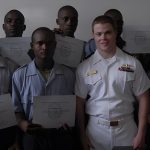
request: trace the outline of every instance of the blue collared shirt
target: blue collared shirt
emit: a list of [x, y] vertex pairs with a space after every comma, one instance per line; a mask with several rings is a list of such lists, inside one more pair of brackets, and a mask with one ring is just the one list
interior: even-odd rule
[[55, 95], [70, 95], [74, 94], [74, 85], [75, 77], [72, 71], [68, 68], [62, 65], [55, 64], [51, 71], [51, 72], [47, 81], [45, 80], [37, 68], [36, 68], [34, 60], [32, 62], [19, 68], [13, 75], [12, 88], [12, 97], [13, 103], [15, 107], [15, 112], [24, 112], [27, 119], [32, 120], [33, 110], [33, 96]]
[[96, 48], [96, 45], [94, 39], [90, 39], [85, 45], [84, 51], [85, 57], [86, 58], [95, 52]]

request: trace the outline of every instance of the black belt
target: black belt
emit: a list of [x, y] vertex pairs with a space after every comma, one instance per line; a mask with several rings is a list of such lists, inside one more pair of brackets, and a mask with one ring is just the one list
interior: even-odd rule
[[119, 125], [119, 121], [117, 120], [115, 121], [110, 121], [110, 126], [118, 126]]

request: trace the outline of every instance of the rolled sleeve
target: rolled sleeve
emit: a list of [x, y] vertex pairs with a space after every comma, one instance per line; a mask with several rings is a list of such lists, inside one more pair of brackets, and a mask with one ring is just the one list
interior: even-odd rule
[[21, 102], [20, 98], [19, 87], [20, 83], [17, 81], [19, 81], [16, 71], [13, 75], [12, 82], [12, 100], [14, 107], [15, 112], [24, 112]]
[[84, 79], [82, 74], [80, 72], [78, 68], [76, 72], [76, 77], [75, 90], [75, 94], [80, 97], [84, 99], [87, 97], [88, 91], [87, 85], [84, 83]]
[[136, 67], [137, 65], [135, 75], [135, 79], [133, 85], [133, 90], [135, 95], [138, 96], [142, 94], [147, 91], [150, 87], [150, 81], [143, 68], [140, 62], [137, 60], [136, 63], [137, 63]]

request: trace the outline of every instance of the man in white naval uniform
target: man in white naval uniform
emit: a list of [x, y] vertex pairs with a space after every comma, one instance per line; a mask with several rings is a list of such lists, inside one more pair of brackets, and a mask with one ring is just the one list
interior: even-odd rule
[[[79, 126], [79, 130], [81, 142], [84, 150], [111, 150], [115, 146], [133, 146], [133, 150], [141, 150], [144, 145], [147, 115], [148, 114], [149, 98], [148, 90], [150, 86], [150, 82], [142, 67], [142, 66], [138, 60], [119, 49], [116, 45], [116, 37], [117, 33], [116, 26], [112, 19], [107, 16], [97, 16], [93, 22], [92, 27], [93, 34], [94, 38], [97, 48], [94, 54], [89, 58], [80, 64], [77, 70], [76, 75], [76, 85], [77, 107], [77, 119]], [[139, 105], [139, 112], [138, 117], [139, 121], [137, 127], [133, 118], [133, 110], [134, 112], [133, 102], [138, 99]], [[85, 120], [85, 114], [89, 115], [88, 116], [88, 120]], [[87, 125], [85, 128], [85, 121], [87, 121]]]

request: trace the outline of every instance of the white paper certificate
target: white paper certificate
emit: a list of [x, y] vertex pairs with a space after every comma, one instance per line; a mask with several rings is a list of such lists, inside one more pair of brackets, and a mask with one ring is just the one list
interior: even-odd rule
[[57, 35], [56, 34], [56, 39], [57, 43], [55, 52], [54, 57], [55, 62], [69, 66], [74, 68], [78, 66], [78, 65], [81, 61], [83, 53], [84, 45], [85, 44], [84, 41], [77, 39], [65, 36]]
[[13, 108], [11, 100], [11, 98], [10, 94], [6, 94], [4, 95], [0, 95], [0, 129], [6, 128], [12, 126], [16, 125], [17, 124], [14, 111]]
[[41, 124], [43, 127], [48, 128], [57, 128], [64, 124], [65, 123], [69, 125], [70, 127], [74, 126], [75, 122], [75, 112], [76, 100], [75, 95], [62, 95], [60, 96], [38, 96], [33, 98], [33, 123]]
[[[54, 61], [58, 63], [66, 65], [74, 68], [77, 67], [81, 60], [83, 54], [84, 42], [84, 41], [66, 36], [56, 35], [56, 39], [57, 43], [54, 56]], [[31, 62], [31, 60], [28, 54], [29, 49], [31, 48], [30, 46], [31, 38], [29, 37], [10, 37], [8, 38], [0, 38], [0, 53], [2, 56], [10, 58], [16, 62], [20, 65], [23, 65], [27, 63]]]
[[10, 58], [20, 65], [23, 65], [30, 62], [31, 60], [27, 53], [30, 48], [30, 42], [31, 38], [29, 37], [11, 37], [7, 38], [0, 38], [0, 52], [2, 56]]

